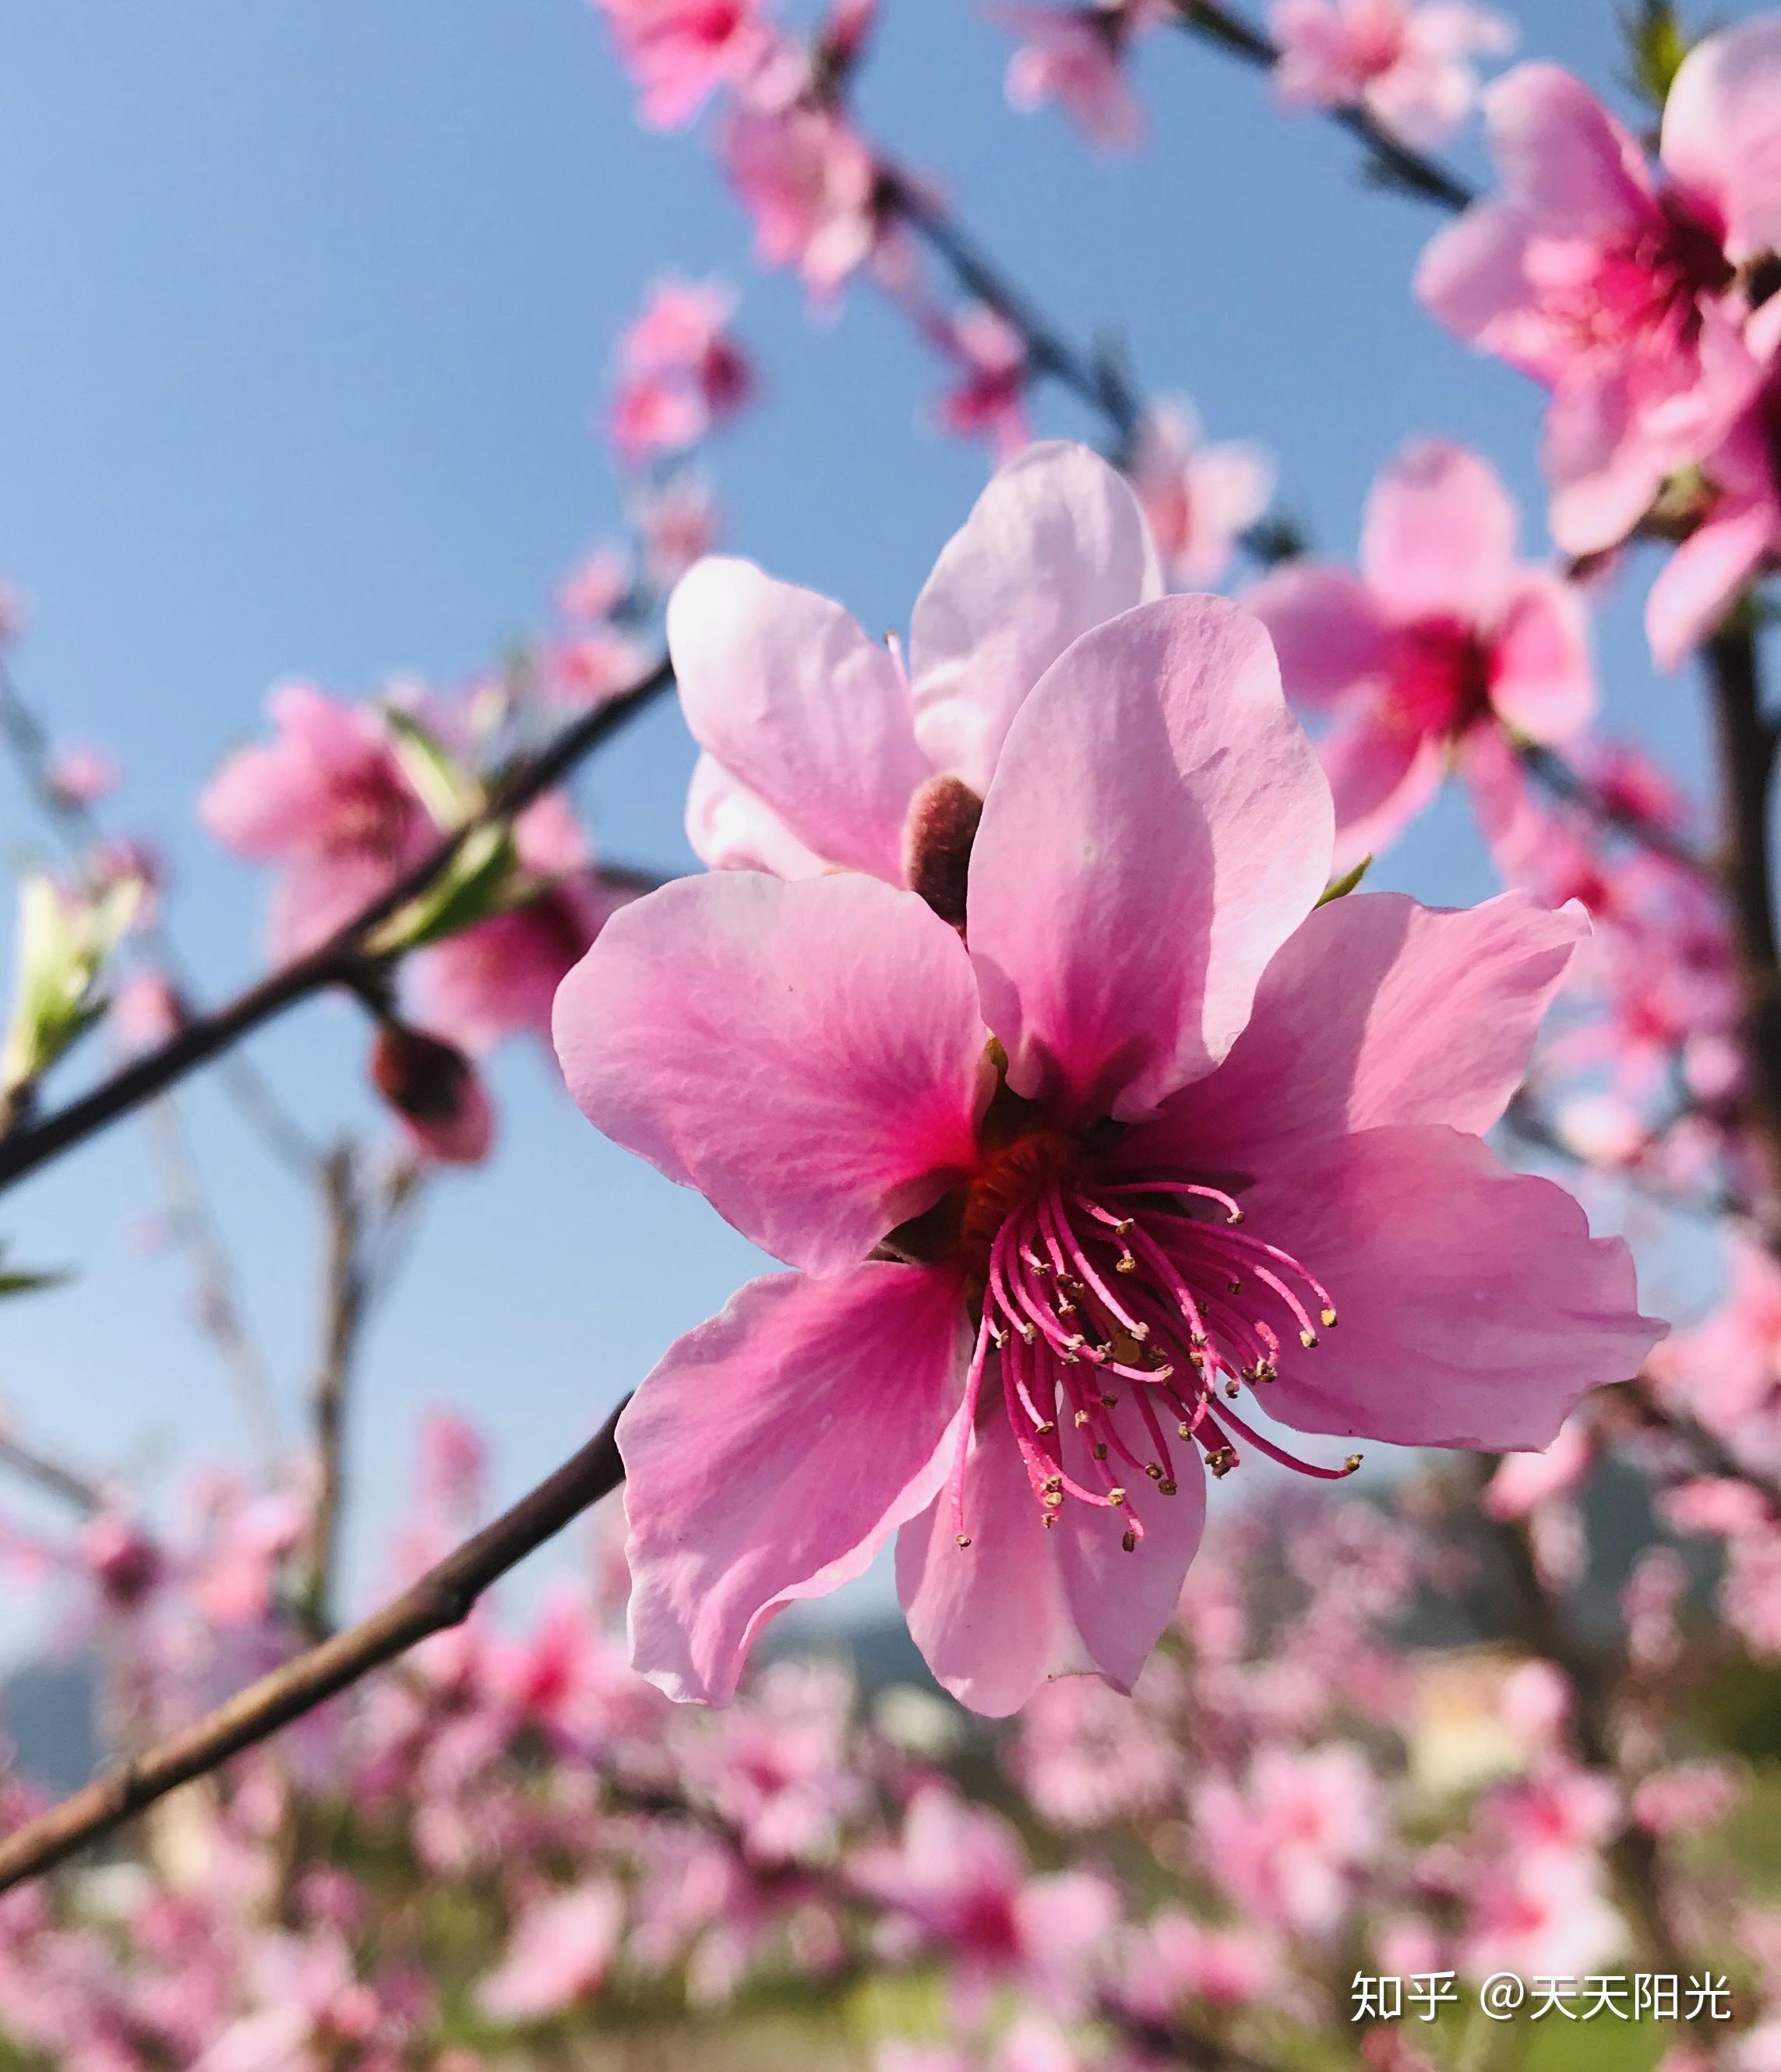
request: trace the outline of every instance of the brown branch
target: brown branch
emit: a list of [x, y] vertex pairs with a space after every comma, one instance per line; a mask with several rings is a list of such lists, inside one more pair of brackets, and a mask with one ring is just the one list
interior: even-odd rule
[[52, 1867], [187, 1782], [212, 1771], [434, 1634], [460, 1624], [489, 1586], [622, 1482], [623, 1471], [614, 1435], [622, 1404], [588, 1443], [534, 1489], [377, 1613], [259, 1679], [210, 1714], [142, 1751], [0, 1841], [0, 1892]]
[[1544, 744], [1527, 742], [1519, 744], [1516, 753], [1524, 769], [1559, 800], [1577, 806], [1591, 817], [1693, 874], [1710, 878], [1714, 874], [1711, 861], [1684, 837], [1627, 804], [1612, 798], [1560, 754]]
[[212, 1013], [195, 1017], [165, 1044], [136, 1060], [65, 1107], [13, 1131], [0, 1145], [0, 1190], [11, 1185], [178, 1082], [292, 1006], [328, 988], [350, 983], [374, 961], [365, 945], [379, 925], [435, 883], [477, 828], [510, 818], [553, 784], [673, 684], [672, 671], [665, 660], [632, 689], [584, 715], [564, 730], [553, 743], [495, 786], [483, 808], [463, 826], [444, 836], [426, 857], [317, 948], [264, 977]]
[[[1440, 208], [1457, 214], [1478, 199], [1475, 190], [1453, 171], [1397, 139], [1357, 102], [1328, 109], [1328, 117], [1360, 141], [1367, 149], [1375, 172], [1384, 183], [1396, 186]], [[1280, 49], [1268, 36], [1215, 0], [1176, 0], [1177, 24], [1254, 68], [1272, 72], [1280, 60]]]
[[1747, 615], [1736, 615], [1703, 648], [1714, 717], [1724, 827], [1721, 871], [1730, 905], [1747, 1080], [1744, 1112], [1768, 1188], [1764, 1223], [1771, 1247], [1781, 1249], [1781, 969], [1778, 969], [1776, 917], [1770, 874], [1768, 803], [1777, 746], [1776, 727], [1762, 713], [1754, 630]]

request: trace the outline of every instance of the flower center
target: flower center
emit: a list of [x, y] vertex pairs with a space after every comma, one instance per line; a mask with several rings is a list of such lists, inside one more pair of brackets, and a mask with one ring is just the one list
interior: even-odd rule
[[1454, 618], [1442, 616], [1414, 621], [1400, 630], [1394, 642], [1388, 707], [1389, 717], [1406, 733], [1454, 740], [1491, 713], [1491, 660], [1489, 648], [1476, 631]]
[[1124, 1547], [1135, 1552], [1145, 1530], [1133, 1496], [1149, 1483], [1162, 1498], [1178, 1494], [1177, 1451], [1199, 1450], [1217, 1477], [1238, 1464], [1240, 1443], [1315, 1477], [1339, 1479], [1359, 1465], [1357, 1455], [1337, 1470], [1303, 1463], [1255, 1430], [1231, 1404], [1277, 1377], [1285, 1338], [1308, 1353], [1338, 1319], [1328, 1289], [1289, 1253], [1242, 1229], [1244, 1211], [1224, 1189], [1183, 1178], [1102, 1179], [1084, 1145], [1051, 1128], [1028, 1123], [991, 1148], [965, 1195], [956, 1244], [981, 1293], [980, 1325], [967, 1382], [968, 1410], [948, 1488], [958, 1544], [969, 1547], [965, 1462], [987, 1385], [999, 1380], [1008, 1421], [1047, 1525], [1055, 1524], [1067, 1498], [1122, 1513]]

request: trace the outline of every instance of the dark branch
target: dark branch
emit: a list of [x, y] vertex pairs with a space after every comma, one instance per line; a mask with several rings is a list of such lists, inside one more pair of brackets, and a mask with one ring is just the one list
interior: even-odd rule
[[377, 927], [436, 882], [477, 828], [510, 818], [551, 786], [673, 684], [672, 671], [665, 660], [636, 686], [573, 722], [552, 744], [495, 787], [482, 810], [463, 826], [443, 837], [430, 853], [319, 948], [257, 981], [221, 1008], [191, 1021], [168, 1042], [133, 1063], [62, 1109], [14, 1130], [0, 1142], [0, 1190], [10, 1186], [176, 1083], [295, 1004], [334, 985], [350, 985], [372, 961], [365, 945]]
[[489, 1586], [622, 1482], [623, 1472], [614, 1434], [622, 1405], [582, 1449], [537, 1486], [380, 1611], [259, 1679], [212, 1712], [117, 1766], [0, 1842], [0, 1892], [48, 1869], [175, 1789], [262, 1741], [438, 1631], [460, 1624]]

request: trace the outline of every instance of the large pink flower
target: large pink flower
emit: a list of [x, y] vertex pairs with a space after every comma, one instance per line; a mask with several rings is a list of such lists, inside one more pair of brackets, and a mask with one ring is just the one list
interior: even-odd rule
[[758, 0], [597, 0], [611, 29], [621, 59], [638, 83], [641, 117], [656, 127], [676, 127], [690, 120], [714, 90], [743, 88], [761, 72], [776, 53], [779, 40]]
[[1157, 553], [1130, 485], [1084, 446], [1049, 442], [1031, 447], [996, 475], [942, 554], [913, 609], [907, 657], [871, 639], [838, 604], [767, 577], [747, 561], [712, 557], [693, 567], [669, 601], [667, 634], [688, 725], [704, 752], [688, 804], [688, 830], [695, 851], [713, 868], [747, 867], [800, 878], [839, 865], [902, 885], [957, 862], [956, 893], [963, 898], [962, 857], [1005, 736], [1023, 699], [1070, 643], [1094, 626], [1162, 593]]
[[[1257, 622], [1223, 599], [1178, 596], [1141, 605], [1081, 635], [1047, 668], [1006, 727], [971, 854], [963, 935], [915, 895], [855, 869], [792, 882], [739, 870], [677, 882], [617, 915], [557, 995], [554, 1034], [570, 1086], [587, 1116], [799, 1271], [759, 1278], [668, 1353], [623, 1415], [634, 1663], [673, 1696], [727, 1699], [750, 1642], [777, 1609], [857, 1575], [896, 1529], [899, 1588], [914, 1634], [940, 1680], [981, 1712], [1013, 1711], [1048, 1673], [1089, 1669], [1129, 1688], [1176, 1604], [1205, 1511], [1203, 1459], [1221, 1474], [1244, 1452], [1280, 1453], [1236, 1404], [1248, 1388], [1289, 1426], [1414, 1444], [1540, 1447], [1584, 1389], [1633, 1374], [1660, 1330], [1635, 1314], [1631, 1259], [1552, 1183], [1505, 1171], [1479, 1141], [1520, 1076], [1536, 1022], [1585, 923], [1515, 894], [1456, 914], [1380, 894], [1318, 905], [1332, 849], [1330, 796]], [[811, 600], [809, 631], [865, 743], [859, 767], [903, 779], [883, 746], [891, 689], [835, 609]], [[974, 648], [994, 598], [1023, 604], [1030, 582], [985, 562]], [[895, 832], [892, 795], [864, 783], [856, 822]], [[1002, 656], [1007, 678], [1034, 626], [1014, 615]], [[838, 843], [850, 818], [829, 801], [821, 832]], [[883, 841], [861, 841], [867, 868], [885, 865]]]
[[1500, 843], [1516, 821], [1520, 783], [1503, 726], [1540, 742], [1561, 740], [1585, 725], [1594, 702], [1586, 612], [1576, 591], [1551, 572], [1515, 560], [1516, 513], [1498, 478], [1483, 459], [1456, 445], [1429, 440], [1410, 446], [1378, 479], [1367, 506], [1358, 578], [1334, 567], [1291, 565], [1263, 580], [1244, 598], [1273, 635], [1289, 697], [1333, 714], [1322, 753], [1336, 800], [1338, 869], [1386, 845], [1431, 798], [1454, 763], [1470, 781], [1487, 832]]
[[1660, 151], [1665, 179], [1655, 183], [1636, 142], [1580, 82], [1549, 64], [1520, 66], [1486, 96], [1487, 116], [1503, 183], [1503, 198], [1477, 204], [1428, 248], [1417, 282], [1424, 304], [1463, 338], [1502, 357], [1553, 389], [1544, 439], [1554, 535], [1568, 553], [1590, 553], [1614, 545], [1639, 521], [1666, 475], [1698, 458], [1715, 441], [1749, 389], [1754, 368], [1738, 335], [1748, 308], [1738, 269], [1781, 240], [1781, 17], [1771, 14], [1705, 39], [1684, 61], [1666, 105]]

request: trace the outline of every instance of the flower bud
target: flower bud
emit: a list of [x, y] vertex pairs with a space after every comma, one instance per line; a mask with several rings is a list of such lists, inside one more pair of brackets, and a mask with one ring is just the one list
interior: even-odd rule
[[479, 1164], [489, 1153], [494, 1133], [493, 1109], [470, 1061], [456, 1047], [393, 1020], [380, 1022], [368, 1068], [371, 1081], [398, 1116], [417, 1149], [438, 1162], [467, 1165]]

